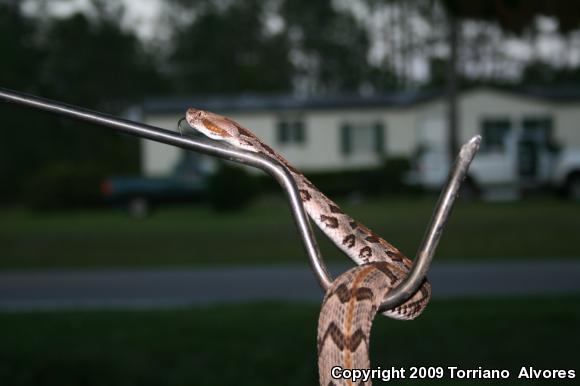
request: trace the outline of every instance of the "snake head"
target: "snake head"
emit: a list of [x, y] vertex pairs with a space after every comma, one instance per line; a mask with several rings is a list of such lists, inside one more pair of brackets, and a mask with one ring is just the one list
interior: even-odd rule
[[225, 140], [227, 141], [235, 136], [237, 132], [236, 128], [232, 123], [232, 121], [222, 116], [206, 111], [190, 108], [186, 111], [186, 120], [191, 127], [210, 138], [217, 140]]
[[261, 142], [255, 135], [232, 120], [226, 117], [207, 111], [189, 108], [186, 113], [185, 119], [192, 128], [212, 139], [217, 140], [224, 141], [235, 147], [252, 152], [257, 152], [259, 147], [255, 146]]

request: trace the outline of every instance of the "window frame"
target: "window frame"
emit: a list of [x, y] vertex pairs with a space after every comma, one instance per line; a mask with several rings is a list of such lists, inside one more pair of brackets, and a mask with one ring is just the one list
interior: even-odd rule
[[[386, 151], [385, 139], [387, 134], [385, 120], [379, 118], [374, 120], [365, 120], [355, 121], [346, 119], [340, 122], [339, 127], [340, 147], [340, 151], [343, 156], [351, 156], [357, 154], [373, 154], [383, 156]], [[363, 130], [367, 131], [371, 139], [371, 145], [366, 149], [361, 149], [356, 146], [354, 139], [357, 131]]]
[[[479, 124], [482, 137], [482, 150], [489, 152], [492, 151], [503, 151], [505, 146], [505, 139], [515, 127], [514, 121], [510, 116], [504, 115], [488, 115], [482, 117]], [[491, 141], [496, 137], [500, 137], [499, 135], [495, 135], [488, 132], [491, 128], [498, 129], [497, 125], [501, 122], [507, 124], [501, 136], [501, 140], [497, 141]], [[493, 123], [497, 126], [495, 127], [485, 126]]]
[[[537, 134], [532, 134], [532, 132], [525, 132], [530, 127], [526, 124], [534, 121], [541, 124], [534, 127], [536, 129], [541, 127], [542, 130], [543, 142], [547, 144], [554, 142], [554, 116], [551, 114], [525, 114], [521, 119], [520, 123], [522, 131], [522, 137], [534, 135], [539, 135]], [[547, 125], [542, 125], [542, 123], [545, 124]]]
[[275, 130], [276, 128], [276, 141], [281, 146], [304, 146], [306, 143], [308, 138], [307, 133], [307, 128], [305, 123], [305, 119], [301, 116], [280, 116], [277, 120]]

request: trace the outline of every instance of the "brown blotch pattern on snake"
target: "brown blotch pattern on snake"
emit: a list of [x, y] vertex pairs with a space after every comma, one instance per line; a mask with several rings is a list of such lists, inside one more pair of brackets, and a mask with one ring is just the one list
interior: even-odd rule
[[403, 259], [403, 258], [400, 253], [400, 252], [397, 251], [385, 250], [388, 257], [389, 256], [392, 260], [397, 261], [402, 261]]
[[397, 278], [389, 268], [385, 265], [377, 265], [377, 268], [391, 280], [391, 283], [393, 283], [397, 281]]
[[336, 325], [333, 321], [328, 326], [325, 332], [321, 338], [318, 342], [318, 349], [319, 353], [322, 350], [323, 346], [326, 341], [328, 336], [330, 336], [333, 342], [339, 350], [343, 350], [345, 346], [345, 338], [342, 332]]
[[360, 250], [359, 257], [364, 260], [367, 261], [372, 255], [372, 249], [368, 246], [366, 246]]
[[357, 301], [368, 300], [373, 300], [373, 291], [369, 288], [365, 287], [361, 287], [356, 290], [356, 299]]
[[329, 208], [332, 213], [339, 214], [343, 214], [343, 212], [339, 207], [335, 205], [329, 204]]
[[381, 239], [379, 236], [375, 235], [373, 235], [366, 237], [365, 240], [372, 243], [380, 243]]
[[351, 234], [345, 236], [342, 242], [342, 244], [346, 246], [347, 248], [351, 248], [354, 247], [356, 238], [355, 239], [355, 235]]
[[321, 215], [320, 216], [320, 221], [324, 223], [325, 223], [326, 226], [330, 228], [338, 228], [339, 223], [337, 218], [331, 216]]
[[302, 201], [309, 201], [312, 197], [310, 193], [307, 190], [301, 189], [299, 192], [301, 196]]

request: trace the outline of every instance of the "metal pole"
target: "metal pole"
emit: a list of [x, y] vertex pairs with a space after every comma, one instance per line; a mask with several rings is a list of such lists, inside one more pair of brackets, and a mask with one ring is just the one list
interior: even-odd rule
[[458, 195], [459, 189], [469, 167], [479, 147], [481, 140], [481, 136], [477, 135], [470, 139], [467, 143], [463, 145], [457, 158], [451, 170], [446, 183], [439, 198], [429, 225], [423, 239], [416, 256], [410, 272], [403, 282], [390, 292], [385, 300], [379, 308], [380, 312], [396, 307], [404, 302], [415, 293], [422, 284], [425, 279], [443, 231], [451, 213], [453, 206]]

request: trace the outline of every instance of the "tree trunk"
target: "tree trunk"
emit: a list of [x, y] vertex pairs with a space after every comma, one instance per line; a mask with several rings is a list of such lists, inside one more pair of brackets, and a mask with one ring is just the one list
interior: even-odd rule
[[448, 106], [448, 150], [451, 157], [450, 159], [453, 160], [458, 150], [458, 82], [457, 65], [458, 53], [457, 55], [459, 41], [458, 36], [459, 21], [457, 17], [449, 13], [449, 27], [448, 42], [450, 50], [447, 67], [447, 84]]

